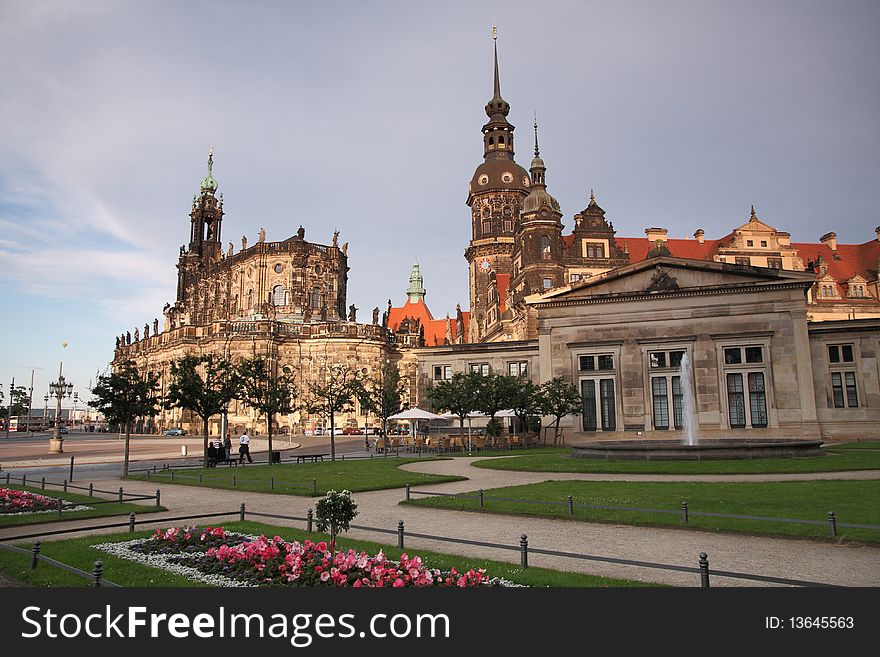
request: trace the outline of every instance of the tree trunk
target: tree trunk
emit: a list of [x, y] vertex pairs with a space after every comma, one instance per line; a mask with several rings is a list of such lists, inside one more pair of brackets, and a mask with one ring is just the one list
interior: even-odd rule
[[383, 458], [387, 458], [388, 448], [387, 425], [387, 418], [383, 418], [382, 439], [384, 443]]
[[203, 417], [203, 467], [206, 468], [208, 467], [208, 455], [207, 453], [209, 437], [209, 428], [208, 417]]
[[273, 464], [272, 456], [273, 452], [273, 435], [272, 431], [273, 427], [273, 423], [271, 414], [267, 414], [267, 420], [268, 442], [268, 461], [269, 465]]
[[126, 431], [124, 447], [123, 475], [123, 477], [127, 477], [128, 473], [129, 465], [129, 450], [130, 444], [131, 422], [130, 418], [126, 423]]
[[331, 457], [331, 461], [335, 461], [335, 417], [334, 419], [335, 414], [331, 412], [330, 415], [330, 437]]

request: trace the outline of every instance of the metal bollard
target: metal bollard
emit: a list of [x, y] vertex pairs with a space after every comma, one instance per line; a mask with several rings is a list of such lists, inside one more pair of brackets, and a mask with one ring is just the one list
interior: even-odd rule
[[270, 477], [270, 486], [269, 484], [270, 491], [273, 491], [274, 489], [274, 477]]
[[63, 500], [59, 499], [58, 500], [58, 505], [57, 503], [58, 511], [58, 515], [60, 519], [62, 517], [63, 507]]
[[688, 505], [687, 501], [681, 501], [681, 519], [683, 523], [687, 524], [689, 520]]
[[155, 498], [156, 496], [156, 506], [157, 510], [161, 505], [160, 502], [160, 498], [161, 492], [159, 488], [158, 490], [157, 488]]
[[317, 483], [316, 479], [313, 479], [312, 484], [312, 493], [313, 495], [317, 494]]
[[146, 471], [146, 477], [149, 481], [151, 474], [151, 472], [149, 468]]
[[118, 502], [121, 503], [123, 502], [123, 489], [121, 486], [118, 491]]
[[174, 479], [174, 472], [173, 468], [170, 472], [170, 479], [173, 483]]
[[245, 518], [246, 512], [246, 507], [245, 503], [241, 503], [240, 508], [240, 521], [244, 522]]
[[528, 539], [526, 534], [522, 534], [520, 542], [521, 558], [521, 568], [528, 568]]
[[202, 484], [203, 480], [203, 473], [201, 472], [199, 472], [198, 477], [199, 484]]
[[407, 483], [405, 486], [405, 500], [409, 501], [411, 498], [411, 491], [410, 484]]
[[710, 588], [709, 571], [709, 565], [707, 553], [703, 552], [699, 556], [699, 564], [701, 583], [701, 588]]
[[313, 509], [309, 508], [306, 515], [307, 517], [306, 523], [307, 521], [306, 529], [307, 533], [313, 533]]
[[831, 536], [836, 538], [837, 534], [836, 517], [835, 512], [831, 511], [828, 514], [828, 519], [830, 527]]
[[25, 474], [23, 475], [22, 476], [22, 486], [26, 486], [26, 474]]
[[6, 474], [6, 483], [7, 487], [9, 486], [10, 482], [10, 474], [8, 471]]
[[101, 587], [101, 580], [103, 575], [104, 569], [102, 561], [96, 560], [94, 563], [93, 574], [93, 587]]
[[69, 480], [72, 482], [74, 478], [73, 476], [74, 468], [74, 456], [72, 455], [70, 459], [70, 461]]
[[91, 482], [90, 481], [88, 491], [88, 495], [90, 498], [93, 497], [93, 483]]
[[403, 550], [404, 546], [404, 533], [405, 535], [404, 520], [399, 520], [397, 529], [398, 535], [398, 548]]
[[480, 509], [484, 509], [484, 491], [483, 489], [479, 489], [479, 505]]
[[68, 492], [68, 481], [69, 480], [65, 479], [63, 481], [63, 492], [66, 493]]
[[136, 515], [133, 511], [129, 516], [129, 532], [132, 533], [135, 531], [135, 527]]
[[32, 554], [30, 570], [35, 570], [38, 564], [41, 547], [41, 541], [35, 541], [32, 546], [31, 552]]
[[569, 495], [567, 498], [568, 510], [568, 514], [571, 516], [575, 515], [574, 514], [573, 501], [573, 496]]
[[237, 480], [236, 475], [234, 472], [232, 475], [232, 482], [234, 489], [237, 485]]
[[45, 489], [45, 477], [42, 477], [41, 480], [41, 487], [44, 491]]

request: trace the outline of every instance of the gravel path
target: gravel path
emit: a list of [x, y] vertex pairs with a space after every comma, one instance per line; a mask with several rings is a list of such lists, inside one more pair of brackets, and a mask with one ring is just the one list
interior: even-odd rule
[[[521, 533], [527, 533], [530, 547], [565, 551], [599, 556], [695, 567], [700, 552], [708, 552], [711, 569], [755, 574], [847, 586], [880, 586], [880, 547], [784, 538], [715, 533], [693, 530], [631, 526], [441, 510], [398, 505], [405, 495], [402, 489], [357, 493], [356, 498], [360, 512], [356, 524], [396, 530], [398, 520], [403, 520], [408, 531], [518, 546]], [[470, 480], [418, 487], [424, 491], [455, 492], [560, 479], [652, 481], [781, 481], [787, 480], [876, 478], [877, 473], [826, 473], [811, 475], [597, 475], [511, 472], [473, 468], [470, 463], [476, 459], [458, 458], [452, 460], [409, 464], [402, 467], [412, 471], [469, 476]], [[311, 498], [236, 491], [202, 489], [162, 483], [162, 504], [171, 511], [142, 517], [150, 528], [164, 524], [161, 519], [189, 514], [236, 511], [243, 501], [250, 511], [304, 516], [313, 503]], [[695, 574], [534, 554], [530, 554], [530, 565], [682, 586], [697, 586], [700, 578]], [[519, 563], [519, 552], [407, 537], [407, 546]], [[765, 584], [717, 576], [712, 578], [712, 586], [760, 586]], [[395, 536], [362, 530], [351, 530], [350, 536], [394, 543]], [[156, 482], [126, 481], [122, 483], [127, 491], [154, 493]], [[40, 531], [40, 526], [0, 529], [0, 538]], [[258, 519], [270, 524], [303, 527], [303, 522], [266, 519]], [[118, 489], [119, 479], [94, 482], [97, 488]], [[64, 527], [88, 526], [89, 521], [72, 521]], [[42, 525], [47, 531], [61, 526]]]

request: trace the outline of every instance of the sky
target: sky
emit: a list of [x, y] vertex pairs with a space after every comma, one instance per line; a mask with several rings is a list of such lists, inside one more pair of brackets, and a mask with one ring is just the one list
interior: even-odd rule
[[178, 248], [188, 240], [190, 203], [205, 172], [208, 147], [214, 147], [214, 175], [225, 198], [222, 242], [255, 241], [262, 226], [270, 242], [288, 238], [303, 224], [307, 241], [328, 244], [335, 229], [349, 246], [349, 299], [367, 322], [373, 306], [402, 305], [412, 263], [418, 258], [435, 318], [468, 306], [466, 247], [471, 234], [466, 186], [482, 157], [483, 108], [492, 94], [492, 25], [497, 23], [502, 95], [510, 104], [518, 162], [528, 168], [532, 146], [531, 124], [537, 114], [549, 190], [561, 203], [567, 234], [592, 189], [620, 236], [641, 237], [648, 226], [666, 227], [670, 237], [689, 237], [699, 227], [715, 239], [748, 220], [751, 203], [762, 220], [792, 234], [792, 241], [814, 241], [833, 229], [840, 243], [867, 243], [880, 219], [874, 201], [880, 163], [880, 38], [880, 3], [871, 0], [601, 1], [287, 2], [237, 1], [0, 0], [0, 304], [0, 384], [7, 396], [11, 379], [29, 386], [33, 370], [36, 408], [62, 362], [80, 397], [112, 358], [115, 336], [160, 317], [163, 304], [174, 301]]

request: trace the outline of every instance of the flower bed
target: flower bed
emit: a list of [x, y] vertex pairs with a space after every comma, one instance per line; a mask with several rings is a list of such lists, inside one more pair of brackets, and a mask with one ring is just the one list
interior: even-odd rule
[[[32, 514], [57, 512], [59, 499], [19, 490], [4, 487], [0, 487], [0, 514]], [[65, 507], [64, 511], [79, 511], [92, 509], [92, 507], [79, 505], [74, 507]]]
[[251, 536], [227, 532], [222, 528], [191, 528], [159, 530], [149, 538], [94, 546], [119, 557], [171, 571], [199, 582], [221, 586], [251, 586], [382, 587], [455, 587], [506, 586], [512, 584], [498, 578], [489, 578], [482, 569], [459, 572], [454, 568], [446, 572], [426, 567], [419, 556], [411, 557], [404, 553], [398, 561], [389, 560], [381, 551], [375, 556], [349, 549], [331, 554], [325, 542], [288, 542], [279, 537]]

